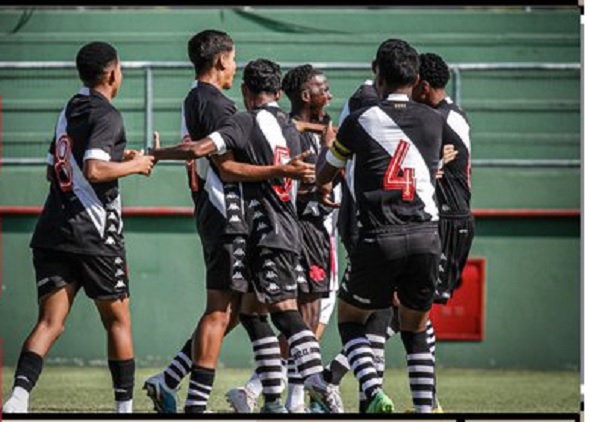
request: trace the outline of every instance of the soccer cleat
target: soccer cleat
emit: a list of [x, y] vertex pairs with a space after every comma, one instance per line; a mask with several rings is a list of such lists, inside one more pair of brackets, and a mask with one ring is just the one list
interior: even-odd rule
[[152, 401], [155, 409], [157, 413], [170, 414], [177, 413], [177, 393], [165, 384], [163, 373], [159, 373], [145, 380], [143, 388], [146, 392], [148, 396]]
[[326, 413], [344, 413], [344, 408], [339, 389], [336, 385], [330, 384], [325, 381], [321, 375], [316, 374], [307, 378], [304, 383], [304, 386], [313, 400], [315, 400]]
[[257, 399], [254, 395], [251, 394], [249, 390], [243, 387], [235, 388], [228, 391], [225, 396], [227, 401], [236, 413], [253, 413], [256, 407]]
[[391, 399], [381, 390], [372, 398], [372, 399], [367, 409], [366, 413], [393, 413], [394, 409], [394, 405]]
[[[440, 414], [444, 413], [444, 411], [436, 396], [434, 403], [431, 413]], [[406, 410], [405, 409], [405, 413], [417, 413], [414, 407], [413, 407]]]
[[12, 395], [4, 404], [2, 408], [2, 414], [23, 413], [28, 413], [28, 401]]
[[280, 399], [274, 401], [268, 402], [265, 403], [260, 410], [260, 413], [271, 414], [280, 414], [289, 413], [288, 411], [281, 401], [280, 402]]
[[326, 413], [326, 412], [322, 406], [316, 401], [312, 399], [311, 399], [309, 408], [308, 413], [316, 413], [314, 414], [321, 413]]

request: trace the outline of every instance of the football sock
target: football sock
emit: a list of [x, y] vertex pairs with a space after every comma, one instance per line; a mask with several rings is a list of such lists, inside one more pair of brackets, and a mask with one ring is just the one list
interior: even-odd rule
[[211, 393], [215, 375], [215, 369], [207, 368], [196, 365], [193, 365], [191, 372], [190, 379], [185, 406], [185, 413], [203, 413], [206, 409], [208, 400]]
[[43, 358], [39, 355], [31, 351], [21, 351], [15, 372], [13, 388], [19, 387], [29, 392], [33, 389], [37, 382], [43, 367]]
[[370, 402], [376, 393], [381, 390], [381, 384], [374, 362], [374, 354], [369, 341], [366, 335], [366, 329], [363, 324], [346, 322], [338, 324], [339, 331], [342, 342], [344, 345], [343, 351], [366, 397]]
[[298, 310], [290, 310], [292, 311], [275, 312], [271, 314], [272, 320], [274, 324], [278, 329], [287, 339], [289, 347], [289, 355], [294, 359], [297, 370], [303, 380], [307, 379], [310, 376], [323, 372], [321, 358], [320, 347], [313, 332], [309, 330]]
[[408, 373], [411, 393], [414, 406], [417, 413], [431, 413], [433, 404], [434, 382], [435, 364], [427, 340], [427, 335], [426, 331], [417, 333], [401, 331], [401, 335], [406, 352]]
[[115, 401], [130, 401], [133, 397], [133, 393], [135, 369], [135, 362], [133, 358], [126, 360], [109, 360], [108, 364], [111, 375], [114, 391]]
[[167, 387], [173, 390], [176, 390], [183, 379], [191, 370], [192, 365], [191, 354], [191, 349], [192, 339], [188, 339], [183, 347], [164, 370], [164, 381]]
[[240, 319], [243, 326], [246, 330], [250, 339], [253, 348], [256, 365], [256, 371], [261, 382], [264, 398], [266, 402], [270, 402], [280, 399], [283, 390], [282, 375], [282, 367], [281, 363], [279, 342], [267, 320], [267, 316], [263, 316], [240, 314]]

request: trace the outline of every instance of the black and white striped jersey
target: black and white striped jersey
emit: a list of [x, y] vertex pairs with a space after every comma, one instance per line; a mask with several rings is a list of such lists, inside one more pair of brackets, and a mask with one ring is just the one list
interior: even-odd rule
[[408, 96], [403, 94], [391, 94], [377, 105], [355, 111], [345, 119], [338, 132], [336, 141], [327, 155], [328, 162], [335, 167], [343, 168], [348, 160], [352, 160], [352, 168], [349, 177], [351, 192], [359, 211], [359, 223], [360, 233], [377, 233], [393, 226], [439, 220], [435, 196], [435, 174], [438, 167], [444, 128], [444, 121], [441, 115], [433, 109], [410, 100]]
[[[357, 241], [358, 237], [358, 228], [357, 209], [351, 191], [352, 181], [350, 178], [353, 173], [353, 160], [349, 160], [346, 164], [344, 181], [341, 185], [341, 205], [338, 211], [338, 216], [337, 225], [339, 233], [346, 251], [350, 252]], [[369, 106], [377, 105], [379, 101], [379, 97], [373, 82], [373, 80], [366, 80], [354, 93], [346, 103], [339, 117], [339, 124], [341, 126], [346, 117], [351, 113], [362, 108]]]
[[470, 215], [471, 185], [470, 181], [471, 173], [471, 154], [470, 125], [465, 112], [448, 97], [447, 97], [437, 105], [436, 109], [444, 116], [450, 136], [443, 139], [443, 144], [452, 144], [458, 152], [456, 158], [445, 165], [443, 177], [438, 180], [436, 191], [440, 215]]
[[[224, 235], [234, 235], [248, 233], [244, 216], [242, 188], [240, 183], [225, 183], [221, 180], [218, 170], [207, 156], [196, 160], [187, 160], [186, 165], [189, 185], [195, 207], [196, 226], [199, 234], [202, 238], [213, 241]], [[193, 140], [205, 138], [220, 127], [228, 118], [236, 113], [236, 107], [233, 101], [228, 98], [214, 85], [200, 81], [194, 81], [188, 94], [184, 101], [182, 111], [182, 138], [187, 140], [187, 135]]]
[[[250, 111], [238, 113], [227, 120], [225, 125], [209, 136], [217, 144], [218, 152], [223, 153], [226, 149], [232, 150], [237, 161], [264, 166], [288, 162], [294, 156], [300, 153], [300, 144], [298, 132], [290, 120], [289, 116], [281, 110], [276, 102], [271, 102]], [[290, 179], [282, 178], [275, 178], [267, 181], [243, 184], [247, 220], [249, 227], [251, 247], [261, 246], [289, 250], [299, 253], [300, 249], [300, 236], [295, 205], [298, 182]]]
[[121, 214], [121, 202], [117, 180], [107, 182], [93, 183], [86, 179], [83, 172], [85, 160], [92, 159], [117, 162], [122, 161], [127, 141], [122, 117], [119, 111], [99, 92], [83, 87], [66, 105], [59, 116], [47, 158], [47, 163], [53, 167], [50, 184], [50, 190], [30, 243], [31, 247], [58, 250], [71, 253], [111, 256], [119, 256], [124, 249], [123, 226]]

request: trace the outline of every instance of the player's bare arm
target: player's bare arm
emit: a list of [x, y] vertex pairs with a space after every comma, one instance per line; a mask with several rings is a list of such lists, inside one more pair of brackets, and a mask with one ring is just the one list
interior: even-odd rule
[[140, 154], [136, 154], [131, 160], [120, 162], [110, 162], [93, 159], [89, 159], [85, 161], [84, 170], [84, 175], [91, 183], [96, 183], [112, 181], [133, 174], [141, 174], [146, 176], [150, 175], [154, 165], [154, 157]]
[[310, 153], [310, 151], [306, 151], [292, 158], [288, 163], [269, 166], [260, 166], [238, 162], [234, 160], [232, 152], [228, 152], [220, 156], [212, 154], [211, 158], [220, 171], [221, 179], [225, 182], [255, 182], [268, 180], [274, 178], [288, 178], [301, 180], [305, 183], [313, 183], [315, 176], [315, 165], [303, 161]]

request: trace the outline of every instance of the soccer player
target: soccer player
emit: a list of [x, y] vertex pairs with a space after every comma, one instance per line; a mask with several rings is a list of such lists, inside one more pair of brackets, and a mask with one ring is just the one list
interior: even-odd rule
[[329, 184], [350, 158], [354, 161], [355, 169], [349, 177], [358, 208], [359, 236], [350, 256], [351, 268], [349, 279], [342, 284], [339, 297], [339, 328], [346, 357], [369, 402], [367, 412], [390, 413], [394, 404], [382, 390], [382, 383], [375, 366], [373, 352], [366, 334], [366, 321], [375, 310], [391, 307], [395, 288], [398, 292], [401, 336], [405, 347], [413, 401], [417, 412], [429, 413], [432, 409], [434, 361], [428, 345], [425, 326], [432, 303], [440, 256], [440, 242], [437, 228], [438, 212], [435, 200], [435, 184], [444, 126], [442, 117], [431, 109], [410, 100], [412, 88], [419, 81], [417, 52], [403, 40], [388, 39], [379, 47], [374, 65], [376, 89], [382, 102], [375, 106], [359, 109], [346, 118], [339, 129], [335, 143], [326, 156], [326, 161], [318, 170], [317, 183], [326, 195], [329, 191]]
[[[335, 249], [336, 245], [333, 208], [318, 204], [315, 183], [303, 184], [299, 188], [296, 199], [298, 220], [302, 233], [302, 246], [301, 263], [297, 264], [298, 298], [298, 308], [306, 324], [320, 340], [319, 326], [322, 319], [326, 325], [332, 309], [337, 287], [336, 260]], [[317, 128], [324, 127], [324, 136], [301, 128], [300, 140], [302, 150], [312, 151], [305, 161], [315, 163], [322, 148], [328, 147], [333, 140], [333, 131], [324, 123], [330, 120], [324, 109], [332, 98], [326, 76], [309, 64], [292, 68], [285, 75], [282, 81], [282, 89], [289, 99], [291, 106], [290, 117], [295, 125], [311, 123], [315, 123]], [[284, 337], [280, 336], [281, 354], [288, 368], [288, 385], [286, 407], [290, 413], [306, 413], [303, 380], [296, 370], [294, 359], [288, 356], [288, 346]], [[227, 394], [227, 398], [234, 409], [240, 413], [251, 413], [260, 391], [259, 382], [255, 372], [243, 387], [231, 389]], [[332, 306], [322, 304], [323, 299], [329, 300], [330, 292], [334, 292]]]
[[83, 46], [77, 53], [76, 64], [79, 76], [84, 85], [69, 101], [60, 114], [47, 159], [47, 178], [50, 183], [50, 191], [32, 237], [33, 261], [36, 277], [39, 317], [32, 331], [24, 342], [16, 369], [12, 393], [3, 407], [3, 413], [28, 413], [29, 396], [41, 373], [45, 356], [63, 331], [69, 313], [80, 288], [94, 301], [107, 334], [108, 364], [112, 379], [117, 413], [131, 413], [135, 367], [129, 307], [129, 287], [118, 179], [133, 174], [151, 175], [154, 158], [137, 151], [125, 150], [127, 141], [121, 113], [110, 103], [119, 90], [123, 79], [119, 57], [114, 47], [104, 42], [92, 42]]
[[[196, 228], [202, 243], [206, 269], [207, 305], [193, 335], [164, 371], [149, 378], [143, 385], [159, 413], [177, 413], [176, 392], [181, 381], [187, 374], [191, 373], [185, 411], [189, 413], [200, 413], [205, 411], [214, 380], [218, 358], [224, 336], [236, 325], [241, 295], [248, 291], [248, 277], [244, 259], [248, 229], [244, 216], [242, 189], [238, 181], [261, 180], [286, 174], [290, 177], [300, 177], [307, 172], [312, 171], [312, 167], [297, 162], [268, 166], [257, 166], [234, 162], [230, 153], [223, 155], [187, 160], [188, 182], [195, 207]], [[236, 70], [234, 44], [230, 36], [222, 31], [204, 30], [193, 36], [188, 43], [188, 54], [195, 71], [195, 79], [182, 107], [182, 134], [185, 145], [211, 134], [236, 112], [235, 104], [221, 92], [231, 88]]]
[[445, 145], [452, 145], [457, 153], [453, 160], [444, 164], [443, 175], [438, 181], [436, 188], [436, 195], [440, 212], [439, 226], [442, 249], [440, 276], [436, 284], [434, 303], [446, 304], [451, 297], [455, 289], [461, 285], [461, 275], [467, 260], [474, 236], [474, 218], [470, 209], [471, 189], [471, 157], [470, 126], [466, 113], [454, 103], [445, 91], [450, 75], [448, 66], [440, 56], [434, 53], [420, 54], [420, 81], [413, 89], [413, 99], [434, 108], [444, 116], [451, 137], [443, 140]]
[[[257, 300], [268, 309], [272, 322], [287, 339], [290, 352], [304, 381], [305, 388], [320, 402], [325, 409], [333, 413], [341, 413], [341, 399], [338, 392], [326, 384], [322, 377], [320, 348], [313, 333], [305, 324], [297, 308], [297, 289], [295, 268], [298, 261], [301, 241], [294, 202], [296, 193], [292, 180], [286, 177], [279, 177], [261, 182], [244, 184], [244, 195], [249, 226], [248, 261]], [[241, 89], [247, 112], [238, 113], [227, 120], [219, 130], [198, 141], [186, 145], [154, 150], [157, 159], [171, 159], [186, 158], [186, 153], [196, 158], [213, 153], [217, 154], [232, 150], [237, 160], [251, 164], [268, 165], [287, 162], [300, 148], [297, 131], [277, 103], [280, 96], [280, 66], [266, 59], [259, 59], [251, 62], [245, 67]], [[252, 341], [258, 369], [266, 367], [280, 368], [280, 359], [270, 358], [266, 354], [273, 354], [277, 348], [265, 349], [266, 339], [271, 333], [261, 329], [262, 316], [243, 308], [240, 318]], [[275, 370], [260, 379], [264, 382], [280, 383], [282, 374]], [[277, 393], [274, 402], [278, 403], [281, 396]], [[267, 406], [269, 398], [265, 390]]]

